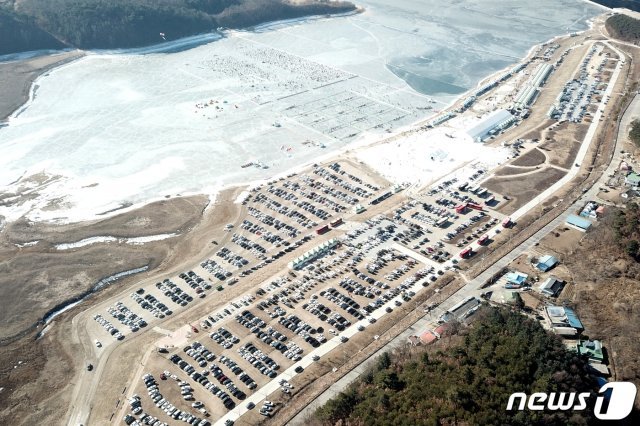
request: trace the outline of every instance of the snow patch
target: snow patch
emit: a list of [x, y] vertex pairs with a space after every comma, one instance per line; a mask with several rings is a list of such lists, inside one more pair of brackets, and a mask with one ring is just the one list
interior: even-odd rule
[[358, 151], [356, 155], [359, 160], [367, 164], [393, 183], [412, 185], [416, 187], [428, 185], [453, 172], [462, 175], [470, 174], [466, 168], [480, 168], [491, 169], [507, 160], [509, 153], [507, 149], [487, 147], [480, 143], [473, 142], [463, 129], [437, 128], [426, 132], [415, 133], [404, 138], [372, 146]]
[[142, 237], [120, 238], [109, 236], [98, 236], [86, 238], [72, 243], [66, 243], [58, 244], [54, 247], [58, 250], [66, 250], [78, 248], [98, 243], [106, 243], [115, 242], [119, 244], [125, 244], [140, 245], [145, 243], [167, 239], [179, 235], [175, 233], [168, 234], [160, 234]]

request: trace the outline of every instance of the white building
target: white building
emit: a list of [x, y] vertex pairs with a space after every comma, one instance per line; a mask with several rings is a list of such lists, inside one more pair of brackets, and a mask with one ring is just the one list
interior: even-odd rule
[[499, 109], [482, 118], [480, 122], [473, 127], [467, 130], [467, 134], [475, 141], [482, 142], [490, 136], [499, 132], [500, 131], [505, 129], [511, 125], [515, 120], [514, 116], [506, 110], [502, 109]]

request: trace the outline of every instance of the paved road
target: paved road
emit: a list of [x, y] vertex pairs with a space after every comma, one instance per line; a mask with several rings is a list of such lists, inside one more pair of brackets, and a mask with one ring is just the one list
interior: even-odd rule
[[[632, 119], [640, 114], [640, 95], [635, 97], [622, 119], [616, 140], [615, 150], [607, 170], [598, 181], [594, 183], [582, 197], [572, 204], [556, 218], [507, 254], [440, 304], [435, 310], [421, 318], [410, 327], [368, 358], [360, 365], [331, 386], [308, 405], [298, 415], [293, 418], [289, 424], [294, 426], [303, 425], [310, 414], [358, 378], [376, 358], [384, 352], [406, 344], [408, 337], [436, 326], [435, 319], [462, 301], [473, 296], [477, 296], [481, 293], [483, 285], [492, 277], [521, 255], [529, 250], [552, 231], [565, 222], [566, 218], [582, 206], [586, 200], [591, 199], [599, 192], [598, 188], [606, 182], [607, 175], [613, 172], [619, 164], [621, 147], [626, 135], [626, 130]], [[566, 176], [516, 212], [511, 217], [515, 220], [536, 209], [539, 204], [576, 176], [580, 168], [574, 165]], [[585, 157], [591, 145], [604, 110], [604, 104], [601, 102], [576, 157], [576, 163], [581, 164]], [[616, 68], [603, 98], [610, 96], [619, 76], [622, 66], [619, 62]], [[617, 53], [621, 62], [624, 58], [623, 54], [612, 45], [605, 43]], [[495, 236], [501, 224], [489, 231], [489, 236]]]

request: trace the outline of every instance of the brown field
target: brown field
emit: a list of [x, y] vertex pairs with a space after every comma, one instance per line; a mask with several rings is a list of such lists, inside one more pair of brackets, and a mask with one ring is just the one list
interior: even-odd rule
[[502, 213], [509, 214], [525, 204], [552, 184], [566, 174], [566, 172], [555, 168], [547, 167], [537, 172], [520, 177], [513, 177], [508, 179], [492, 178], [482, 184], [492, 192], [508, 196], [512, 198], [512, 202], [505, 204], [501, 211]]
[[545, 163], [547, 157], [545, 153], [536, 148], [534, 148], [511, 162], [511, 165], [517, 166], [528, 167], [532, 167], [540, 165]]
[[[100, 243], [63, 251], [55, 249], [54, 244], [78, 241], [91, 236], [109, 235], [119, 237], [133, 237], [176, 232], [184, 235], [197, 224], [208, 201], [205, 196], [165, 200], [104, 220], [59, 226], [45, 223], [34, 223], [22, 220], [7, 225], [2, 235], [2, 244], [0, 248], [0, 298], [1, 302], [0, 321], [3, 325], [0, 338], [12, 336], [34, 325], [48, 311], [57, 305], [89, 289], [100, 280], [119, 272], [147, 265], [151, 271], [175, 249], [182, 237], [176, 237], [145, 244], [145, 250], [140, 250], [140, 246], [116, 243]], [[30, 241], [39, 241], [36, 245], [22, 248], [15, 246]]]
[[502, 167], [498, 170], [493, 173], [495, 174], [493, 175], [502, 177], [505, 176], [518, 176], [518, 175], [530, 173], [533, 170], [531, 169], [516, 167], [512, 167], [509, 165], [507, 165]]
[[572, 165], [579, 149], [581, 141], [584, 139], [589, 125], [585, 123], [578, 124], [565, 122], [556, 126], [553, 131], [549, 132], [544, 143], [540, 144], [540, 149], [544, 150], [548, 157], [549, 164], [564, 168], [570, 168]]

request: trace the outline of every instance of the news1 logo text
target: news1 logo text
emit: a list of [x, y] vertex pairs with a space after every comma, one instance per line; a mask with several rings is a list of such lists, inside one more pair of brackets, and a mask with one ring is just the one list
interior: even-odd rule
[[[539, 392], [528, 395], [522, 392], [515, 392], [508, 398], [507, 411], [513, 410], [520, 411], [527, 409], [534, 411], [548, 410], [553, 411], [565, 411], [569, 410], [580, 411], [588, 407], [587, 401], [591, 394], [587, 392], [578, 393], [574, 392]], [[637, 391], [636, 386], [629, 382], [610, 382], [601, 387], [596, 398], [594, 408], [594, 415], [601, 420], [620, 420], [626, 418], [632, 411]]]

